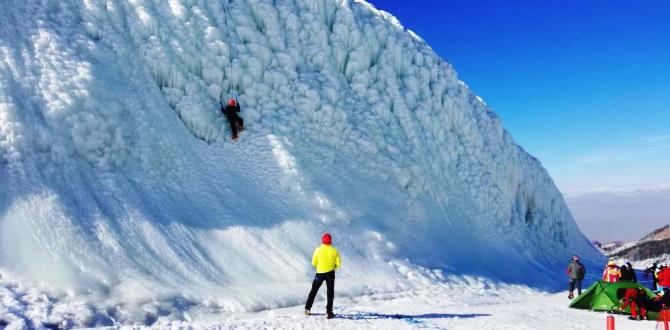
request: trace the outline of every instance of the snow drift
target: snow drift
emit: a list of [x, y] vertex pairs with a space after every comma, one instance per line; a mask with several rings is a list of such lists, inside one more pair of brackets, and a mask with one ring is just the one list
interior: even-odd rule
[[[549, 276], [575, 252], [594, 259], [601, 258], [579, 231], [554, 184], [539, 162], [518, 147], [493, 113], [419, 37], [404, 29], [394, 17], [362, 1], [332, 0], [80, 0], [58, 1], [8, 0], [0, 16], [0, 268], [5, 284], [0, 312], [8, 315], [34, 301], [70, 301], [78, 306], [71, 322], [85, 325], [151, 321], [159, 317], [187, 318], [186, 310], [248, 311], [302, 303], [313, 271], [308, 260], [323, 231], [331, 231], [343, 257], [344, 268], [338, 273], [338, 294], [352, 295], [408, 288], [445, 279], [453, 274], [478, 276], [515, 283], [550, 286], [557, 277]], [[247, 128], [237, 143], [229, 141], [226, 123], [218, 112], [219, 100], [239, 95]], [[11, 300], [14, 291], [23, 290], [23, 300]]]

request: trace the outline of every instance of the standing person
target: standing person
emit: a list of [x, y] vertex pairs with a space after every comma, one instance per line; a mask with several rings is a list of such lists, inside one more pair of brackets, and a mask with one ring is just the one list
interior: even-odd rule
[[570, 299], [574, 298], [573, 292], [576, 287], [577, 290], [577, 294], [581, 296], [581, 283], [584, 278], [585, 274], [585, 269], [584, 265], [580, 263], [578, 255], [574, 255], [566, 271], [569, 277], [569, 293], [568, 298]]
[[627, 264], [622, 265], [620, 269], [620, 281], [625, 282], [636, 282], [635, 278], [635, 274], [631, 264], [629, 263], [625, 263]]
[[230, 125], [232, 134], [232, 139], [235, 140], [238, 138], [238, 130], [243, 132], [244, 128], [244, 123], [242, 118], [238, 114], [241, 110], [239, 103], [235, 99], [231, 98], [226, 106], [221, 108], [221, 112], [225, 115]]
[[665, 290], [670, 288], [670, 268], [669, 268], [664, 265], [663, 265], [659, 268], [658, 277], [657, 275], [658, 281], [657, 287], [659, 291], [665, 291]]
[[615, 263], [613, 260], [610, 260], [604, 270], [603, 273], [602, 279], [607, 282], [618, 282], [621, 275], [619, 268]]
[[626, 262], [627, 270], [628, 268], [629, 273], [628, 277], [631, 282], [637, 283], [637, 278], [635, 270], [630, 262]]
[[646, 278], [651, 274], [653, 286], [653, 291], [657, 291], [657, 282], [658, 284], [656, 273], [657, 268], [657, 264], [655, 261], [650, 268], [645, 269], [644, 273], [644, 277]]
[[339, 254], [336, 248], [332, 246], [332, 236], [326, 232], [322, 236], [322, 244], [315, 249], [312, 260], [312, 264], [316, 269], [316, 273], [305, 307], [305, 315], [311, 315], [310, 311], [317, 293], [323, 282], [325, 281], [327, 286], [327, 294], [326, 319], [334, 318], [333, 309], [335, 274], [335, 270], [341, 266], [341, 262]]

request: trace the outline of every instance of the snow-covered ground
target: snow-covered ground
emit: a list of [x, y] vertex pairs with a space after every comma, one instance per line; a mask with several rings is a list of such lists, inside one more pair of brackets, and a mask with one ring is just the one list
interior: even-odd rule
[[[606, 329], [606, 313], [571, 309], [567, 307], [568, 301], [564, 293], [554, 294], [519, 288], [508, 290], [481, 290], [487, 292], [471, 292], [467, 290], [450, 290], [430, 289], [400, 293], [394, 296], [376, 297], [363, 297], [359, 299], [341, 301], [342, 306], [336, 310], [338, 317], [332, 320], [326, 320], [321, 316], [304, 317], [300, 315], [301, 307], [288, 308], [216, 321], [200, 323], [196, 326], [176, 323], [169, 326], [189, 328], [234, 329], [317, 329], [321, 328], [336, 329], [426, 329], [498, 330], [503, 329], [525, 330]], [[641, 329], [648, 330], [655, 329], [656, 321], [630, 321], [623, 315], [615, 315], [617, 329], [630, 330]]]
[[[488, 329], [492, 330], [507, 329], [527, 330], [605, 329], [606, 313], [571, 309], [565, 292], [549, 293], [518, 285], [493, 285], [485, 280], [468, 277], [450, 278], [449, 284], [432, 284], [410, 290], [364, 295], [353, 297], [337, 297], [335, 301], [336, 319], [325, 320], [325, 304], [323, 293], [312, 308], [313, 316], [303, 316], [303, 305], [253, 312], [224, 312], [213, 306], [202, 306], [181, 315], [182, 321], [175, 321], [169, 314], [169, 308], [162, 311], [159, 302], [144, 308], [148, 319], [144, 321], [154, 328], [177, 329], [320, 329], [462, 329], [467, 330]], [[54, 298], [33, 293], [14, 290], [17, 299], [13, 304], [15, 308], [15, 316], [2, 319], [11, 322], [8, 329], [20, 329], [24, 327], [71, 327], [77, 322], [86, 322], [86, 318], [100, 317], [81, 304], [59, 304], [49, 300]], [[617, 329], [655, 329], [656, 321], [631, 321], [624, 315], [615, 315]], [[127, 324], [120, 329], [138, 329], [146, 326]], [[309, 286], [298, 288], [306, 295]], [[9, 303], [3, 292], [3, 303]], [[5, 286], [4, 290], [13, 289]]]
[[[516, 283], [549, 290], [564, 287], [563, 269], [575, 252], [589, 265], [603, 263], [603, 258], [579, 231], [560, 194], [539, 161], [518, 146], [489, 107], [459, 80], [454, 69], [393, 17], [362, 1], [309, 0], [5, 0], [0, 13], [0, 227], [1, 319], [25, 316], [27, 324], [42, 322], [82, 326], [118, 324], [152, 324], [159, 316], [175, 320], [193, 318], [194, 311], [249, 312], [300, 305], [313, 272], [308, 260], [323, 231], [331, 232], [344, 260], [337, 287], [341, 297], [359, 297], [417, 290], [427, 285], [452, 285], [449, 276], [485, 277], [490, 283]], [[240, 99], [247, 129], [234, 144], [218, 110], [220, 101], [234, 95]]]

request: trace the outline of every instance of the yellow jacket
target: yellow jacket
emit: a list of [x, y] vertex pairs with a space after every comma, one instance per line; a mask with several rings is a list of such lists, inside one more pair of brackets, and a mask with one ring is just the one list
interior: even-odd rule
[[316, 273], [326, 273], [335, 270], [341, 266], [341, 262], [339, 254], [336, 248], [331, 245], [322, 244], [322, 245], [316, 248], [314, 252], [312, 260], [312, 264], [316, 269]]

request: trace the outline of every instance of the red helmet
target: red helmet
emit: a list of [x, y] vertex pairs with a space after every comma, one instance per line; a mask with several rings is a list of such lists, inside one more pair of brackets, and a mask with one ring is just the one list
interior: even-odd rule
[[328, 233], [324, 233], [322, 236], [322, 244], [324, 244], [328, 245], [332, 244], [332, 238], [330, 234]]
[[236, 104], [236, 100], [234, 98], [230, 98], [228, 101], [228, 105], [233, 106], [237, 105]]

